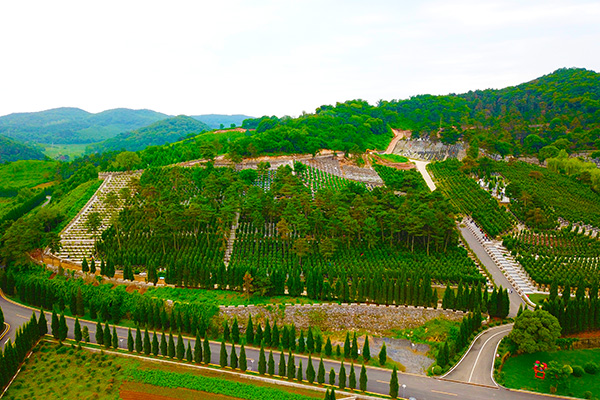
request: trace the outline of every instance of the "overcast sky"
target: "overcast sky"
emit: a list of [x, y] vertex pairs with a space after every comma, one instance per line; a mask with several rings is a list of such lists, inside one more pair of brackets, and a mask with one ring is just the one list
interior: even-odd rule
[[581, 67], [600, 72], [600, 1], [398, 1], [253, 1], [126, 1], [46, 1], [1, 1], [0, 7], [0, 115], [65, 106], [77, 107], [93, 112], [119, 107], [151, 109], [170, 114], [203, 114], [294, 115], [313, 111], [320, 105], [361, 98], [373, 103], [380, 99], [402, 99], [419, 94], [444, 94], [515, 85], [564, 67]]

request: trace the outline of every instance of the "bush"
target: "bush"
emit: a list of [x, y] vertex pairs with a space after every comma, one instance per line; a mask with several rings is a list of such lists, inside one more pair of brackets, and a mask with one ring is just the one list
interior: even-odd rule
[[572, 375], [576, 377], [581, 377], [583, 376], [585, 372], [583, 367], [576, 365], [577, 366], [573, 366], [573, 370]]
[[432, 373], [435, 375], [440, 375], [442, 372], [442, 368], [438, 365], [437, 365], [432, 369]]
[[583, 397], [586, 399], [592, 399], [592, 397], [593, 393], [591, 391], [587, 391], [583, 393]]
[[587, 362], [584, 367], [586, 373], [594, 375], [598, 372], [598, 368], [599, 368], [597, 364], [593, 362]]

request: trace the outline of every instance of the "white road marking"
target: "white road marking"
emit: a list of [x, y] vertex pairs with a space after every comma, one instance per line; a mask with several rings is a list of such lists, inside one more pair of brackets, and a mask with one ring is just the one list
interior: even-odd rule
[[[501, 332], [496, 333], [488, 338], [484, 343], [480, 349], [477, 356], [472, 369], [468, 382], [470, 383], [472, 379], [472, 376], [474, 372], [480, 356], [487, 343], [493, 338], [496, 336], [504, 333], [508, 331], [505, 330], [499, 331]], [[493, 369], [493, 365], [492, 363], [492, 367]]]

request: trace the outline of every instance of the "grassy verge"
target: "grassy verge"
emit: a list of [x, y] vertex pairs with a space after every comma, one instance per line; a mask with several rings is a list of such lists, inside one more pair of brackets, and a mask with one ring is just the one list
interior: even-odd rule
[[394, 154], [378, 154], [377, 156], [384, 160], [395, 163], [404, 163], [409, 161], [407, 157], [402, 156]]
[[543, 300], [548, 298], [549, 295], [548, 294], [536, 293], [531, 293], [533, 294], [529, 294], [528, 297], [533, 303], [542, 305], [541, 304]]
[[552, 361], [556, 361], [561, 365], [567, 364], [572, 367], [579, 366], [584, 367], [589, 361], [600, 365], [600, 349], [585, 349], [583, 350], [569, 350], [549, 352], [541, 352], [530, 354], [523, 354], [507, 358], [501, 371], [497, 376], [497, 382], [509, 388], [520, 389], [543, 393], [552, 393], [584, 398], [600, 398], [600, 380], [598, 374], [583, 373], [581, 377], [571, 375], [563, 382], [558, 382], [548, 373], [544, 379], [535, 379], [533, 368], [535, 361], [544, 362], [548, 364]]

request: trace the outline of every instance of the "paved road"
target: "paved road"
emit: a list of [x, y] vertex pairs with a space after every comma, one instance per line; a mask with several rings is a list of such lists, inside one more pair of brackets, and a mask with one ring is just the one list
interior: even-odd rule
[[[406, 384], [405, 397], [412, 396], [419, 400], [437, 400], [460, 399], [470, 400], [493, 399], [507, 400], [544, 399], [556, 399], [554, 397], [511, 391], [501, 388], [494, 388], [479, 386], [416, 375], [399, 373], [399, 385]], [[0, 302], [6, 320], [12, 327], [4, 339], [0, 343], [2, 347], [9, 337], [14, 340], [16, 328], [27, 321], [31, 316], [32, 309], [7, 299], [2, 295]], [[390, 370], [368, 367], [367, 371], [368, 379], [367, 391], [388, 395], [389, 391]], [[256, 370], [259, 354], [259, 349], [246, 348], [249, 369]], [[128, 328], [117, 327], [117, 333], [120, 341], [118, 347], [127, 348], [127, 342]], [[220, 342], [211, 342], [211, 363], [218, 363], [220, 350]], [[324, 360], [327, 381], [332, 368], [338, 373], [341, 362]], [[91, 340], [94, 341], [96, 326], [94, 322], [81, 321], [82, 328], [87, 325], [90, 332]], [[67, 318], [67, 324], [69, 328], [69, 337], [73, 338], [74, 319]], [[295, 355], [296, 366], [302, 360], [304, 369], [307, 365], [307, 357]], [[481, 359], [478, 364], [482, 370], [491, 371], [491, 364], [485, 365]], [[277, 370], [280, 352], [273, 352]], [[317, 371], [319, 359], [313, 359], [313, 366]], [[360, 366], [355, 366], [357, 381], [360, 373]], [[193, 349], [195, 340], [185, 338], [186, 346], [189, 339]], [[344, 363], [348, 376], [350, 371], [350, 364]], [[46, 318], [50, 326], [51, 315], [47, 313]], [[239, 346], [235, 347], [239, 357]], [[228, 353], [232, 350], [228, 344]]]
[[409, 160], [415, 164], [417, 168], [417, 169], [421, 174], [430, 190], [433, 191], [437, 188], [431, 176], [427, 170], [426, 168], [429, 163], [429, 161], [424, 161], [412, 159]]
[[512, 289], [512, 293], [509, 293], [510, 307], [509, 317], [513, 317], [516, 316], [520, 305], [527, 308], [527, 305], [517, 292], [516, 290], [503, 273], [487, 253], [485, 249], [470, 230], [466, 227], [459, 227], [460, 231], [463, 237], [471, 249], [479, 259], [483, 263], [495, 282], [496, 286]]

